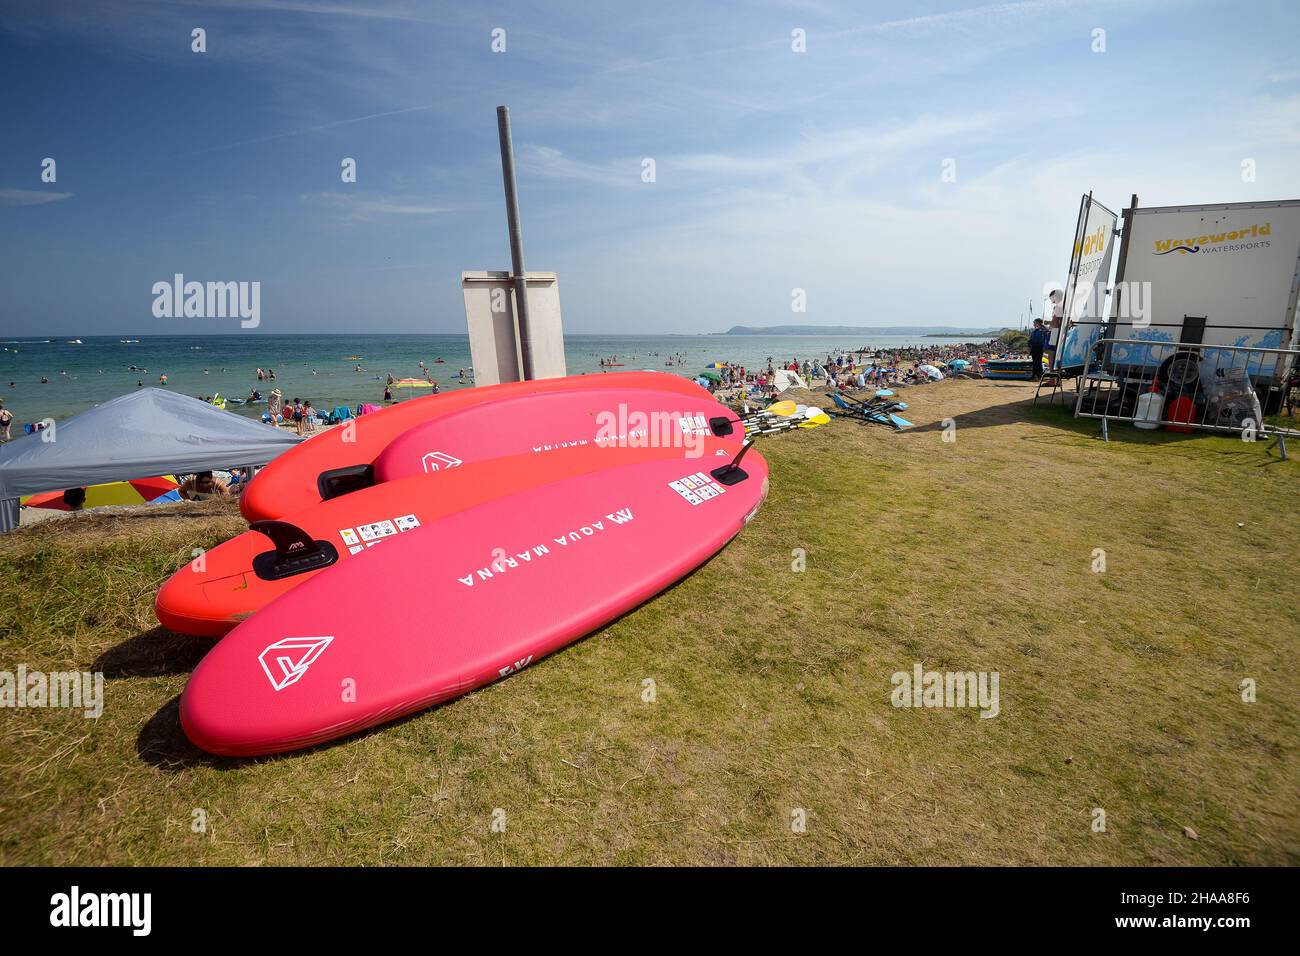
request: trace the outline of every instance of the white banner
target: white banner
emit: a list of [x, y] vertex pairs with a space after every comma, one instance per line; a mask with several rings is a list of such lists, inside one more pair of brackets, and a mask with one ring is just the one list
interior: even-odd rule
[[1054, 350], [1051, 354], [1051, 367], [1067, 372], [1076, 372], [1083, 369], [1096, 342], [1101, 338], [1106, 325], [1105, 308], [1111, 266], [1117, 215], [1088, 196], [1084, 196], [1071, 259], [1071, 271], [1065, 291], [1062, 321], [1060, 327], [1052, 329], [1051, 346]]

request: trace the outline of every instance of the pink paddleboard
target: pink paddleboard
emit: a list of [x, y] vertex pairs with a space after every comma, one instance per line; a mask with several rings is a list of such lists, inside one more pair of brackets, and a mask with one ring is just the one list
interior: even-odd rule
[[249, 521], [284, 517], [324, 499], [338, 496], [369, 483], [369, 466], [383, 449], [406, 430], [452, 412], [513, 397], [597, 388], [651, 388], [661, 391], [674, 391], [698, 398], [709, 393], [690, 380], [666, 373], [628, 372], [528, 381], [478, 387], [408, 400], [328, 430], [288, 450], [262, 469], [241, 496], [241, 511]]
[[443, 517], [324, 571], [273, 602], [231, 632], [199, 663], [181, 699], [181, 721], [195, 745], [217, 754], [256, 755], [296, 749], [341, 737], [456, 697], [522, 669], [639, 605], [698, 567], [728, 542], [758, 510], [767, 490], [767, 464], [752, 450], [735, 471], [727, 472], [728, 456], [642, 461], [538, 487]]
[[298, 511], [271, 527], [261, 525], [220, 545], [175, 573], [159, 591], [154, 605], [159, 622], [179, 633], [219, 636], [284, 593], [331, 566], [436, 517], [540, 484], [623, 463], [629, 455], [702, 457], [706, 453], [739, 454], [744, 426], [732, 421], [733, 413], [709, 397], [639, 388], [574, 390], [498, 401], [440, 416], [399, 437], [374, 463], [377, 483]]
[[744, 425], [735, 421], [735, 413], [718, 403], [702, 388], [697, 395], [647, 388], [610, 388], [544, 393], [515, 397], [447, 414], [412, 428], [393, 440], [373, 462], [375, 483], [445, 470], [460, 464], [525, 453], [548, 456], [579, 448], [676, 448], [688, 453], [701, 449], [706, 438], [720, 438], [738, 452], [744, 437]]

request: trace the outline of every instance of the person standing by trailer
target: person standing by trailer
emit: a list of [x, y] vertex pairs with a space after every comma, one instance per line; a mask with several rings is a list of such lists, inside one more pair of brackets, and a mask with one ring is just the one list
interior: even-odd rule
[[1048, 304], [1044, 312], [1050, 311], [1047, 320], [1047, 347], [1054, 352], [1056, 347], [1053, 343], [1054, 338], [1059, 342], [1061, 329], [1063, 324], [1063, 310], [1064, 293], [1063, 289], [1053, 289], [1048, 298]]
[[1048, 339], [1048, 331], [1045, 326], [1042, 319], [1034, 319], [1033, 328], [1029, 338], [1029, 343], [1032, 365], [1032, 377], [1038, 380], [1042, 375], [1042, 361], [1044, 353], [1044, 349]]

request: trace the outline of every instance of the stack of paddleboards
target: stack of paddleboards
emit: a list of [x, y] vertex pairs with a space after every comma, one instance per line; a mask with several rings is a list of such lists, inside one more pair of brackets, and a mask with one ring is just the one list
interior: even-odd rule
[[166, 581], [155, 599], [158, 621], [176, 632], [221, 638], [195, 669], [181, 700], [181, 724], [195, 745], [219, 755], [259, 755], [315, 745], [447, 701], [523, 668], [630, 610], [700, 566], [737, 534], [758, 509], [767, 491], [767, 465], [749, 446], [756, 436], [827, 421], [817, 410], [779, 407], [738, 416], [688, 380], [661, 373], [633, 372], [507, 384], [415, 399], [332, 429], [282, 454], [251, 481], [240, 502], [250, 530], [201, 555]]
[[983, 372], [985, 378], [1009, 380], [1032, 380], [1034, 376], [1033, 360], [1029, 358], [1022, 359], [1006, 359], [990, 360], [984, 363]]

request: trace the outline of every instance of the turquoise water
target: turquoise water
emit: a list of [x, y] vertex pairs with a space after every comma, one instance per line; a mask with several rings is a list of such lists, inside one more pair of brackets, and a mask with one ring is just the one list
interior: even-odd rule
[[[159, 374], [168, 375], [168, 388], [191, 395], [245, 398], [254, 387], [265, 395], [278, 386], [286, 399], [307, 398], [319, 409], [381, 401], [385, 378], [424, 377], [418, 363], [423, 361], [444, 390], [471, 386], [457, 377], [460, 369], [471, 367], [467, 335], [362, 335], [294, 336], [250, 335], [143, 337], [138, 344], [123, 344], [118, 337], [83, 337], [83, 344], [21, 340], [0, 343], [0, 395], [19, 423], [69, 415], [143, 386], [159, 385]], [[693, 376], [712, 361], [736, 362], [751, 368], [765, 367], [769, 356], [781, 363], [864, 347], [889, 349], [913, 345], [933, 346], [977, 339], [926, 338], [922, 332], [911, 336], [878, 336], [869, 341], [850, 341], [841, 336], [566, 336], [566, 355], [570, 374], [601, 372], [600, 360], [613, 358], [627, 369], [652, 369]], [[276, 383], [257, 382], [256, 368], [275, 369]], [[427, 394], [423, 389], [394, 391], [397, 398]], [[261, 414], [258, 405], [230, 410], [251, 415]], [[669, 356], [684, 356], [684, 364], [666, 365]], [[354, 371], [358, 362], [349, 356], [360, 356], [363, 372]]]

